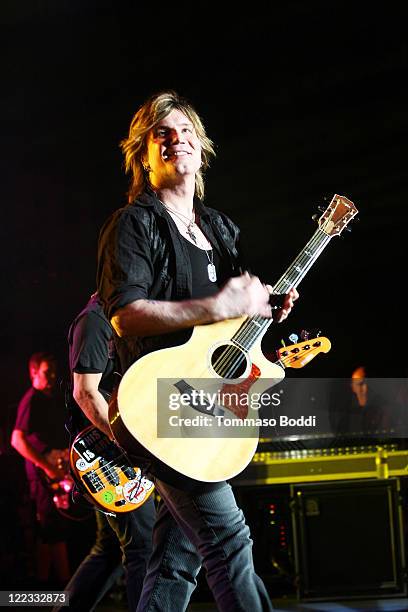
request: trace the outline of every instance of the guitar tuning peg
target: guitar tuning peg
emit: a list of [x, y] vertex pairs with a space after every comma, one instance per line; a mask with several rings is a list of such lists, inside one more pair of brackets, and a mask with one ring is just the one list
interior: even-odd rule
[[312, 338], [316, 338], [320, 336], [322, 332], [318, 329], [306, 330], [305, 329], [301, 331], [300, 336], [302, 341], [306, 341], [311, 339]]
[[325, 213], [326, 207], [324, 206], [320, 205], [317, 207], [319, 211], [323, 213], [324, 211]]
[[289, 340], [292, 344], [296, 344], [297, 343], [299, 338], [297, 334], [293, 333], [291, 334], [290, 334], [288, 338]]
[[317, 221], [319, 219], [320, 215], [316, 213], [317, 214], [312, 215], [312, 219], [313, 221]]

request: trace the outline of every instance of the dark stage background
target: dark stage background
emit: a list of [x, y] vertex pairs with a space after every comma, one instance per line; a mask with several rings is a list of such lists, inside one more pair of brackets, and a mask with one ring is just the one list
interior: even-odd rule
[[353, 200], [361, 212], [352, 232], [334, 239], [300, 287], [301, 297], [289, 321], [270, 330], [264, 344], [265, 353], [280, 345], [280, 339], [303, 328], [320, 329], [332, 342], [331, 352], [314, 360], [299, 376], [348, 376], [357, 362], [373, 362], [378, 376], [406, 376], [408, 359], [405, 347], [405, 210], [407, 194], [407, 104], [405, 96], [407, 59], [406, 12], [403, 2], [362, 2], [290, 0], [284, 3], [218, 4], [183, 2], [165, 4], [122, 2], [43, 1], [2, 3], [2, 118], [3, 156], [1, 245], [2, 301], [1, 361], [3, 398], [1, 416], [2, 446], [6, 450], [18, 400], [29, 385], [26, 363], [31, 352], [46, 349], [58, 354], [62, 375], [66, 369], [66, 335], [69, 324], [94, 289], [97, 233], [109, 213], [124, 204], [127, 184], [118, 143], [126, 135], [132, 115], [149, 94], [171, 87], [190, 99], [202, 115], [218, 154], [207, 175], [207, 204], [225, 210], [244, 230], [253, 270], [273, 285], [316, 228], [311, 218], [325, 197], [340, 193]]

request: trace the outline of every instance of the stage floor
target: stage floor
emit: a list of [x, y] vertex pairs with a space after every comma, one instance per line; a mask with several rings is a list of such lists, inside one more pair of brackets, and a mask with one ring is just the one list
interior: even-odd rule
[[[274, 607], [277, 612], [363, 612], [408, 612], [408, 598], [399, 598], [397, 599], [387, 599], [363, 601], [315, 602], [301, 602], [284, 600], [280, 601], [274, 601]], [[208, 608], [208, 612], [212, 609]]]
[[[293, 600], [286, 599], [273, 601], [275, 612], [408, 612], [408, 598], [395, 598], [393, 599], [370, 600], [365, 601], [317, 602], [300, 602]], [[115, 602], [110, 603], [107, 600], [96, 607], [96, 612], [125, 612], [129, 609], [123, 603], [119, 605]], [[187, 612], [217, 612], [217, 609], [213, 603], [193, 603], [188, 607]]]

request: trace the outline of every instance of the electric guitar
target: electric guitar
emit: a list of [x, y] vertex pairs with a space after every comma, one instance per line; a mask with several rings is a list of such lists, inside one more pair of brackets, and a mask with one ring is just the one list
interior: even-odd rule
[[81, 431], [76, 437], [71, 447], [70, 454], [71, 472], [80, 488], [88, 497], [92, 498], [93, 503], [104, 511], [108, 511], [113, 514], [130, 512], [144, 504], [153, 492], [154, 486], [150, 480], [143, 476], [140, 468], [132, 465], [122, 450], [104, 434], [91, 424]]
[[57, 471], [59, 475], [55, 478], [50, 478], [42, 469], [38, 469], [39, 476], [43, 483], [47, 486], [51, 493], [53, 502], [56, 510], [66, 518], [77, 521], [84, 520], [89, 516], [89, 512], [84, 512], [84, 509], [73, 503], [71, 492], [74, 485], [74, 481], [70, 473], [69, 452], [68, 448], [64, 449], [53, 449], [45, 455], [47, 460]]
[[302, 342], [280, 348], [276, 351], [278, 360], [273, 363], [281, 366], [283, 368], [293, 368], [298, 369], [303, 367], [313, 359], [317, 354], [330, 352], [331, 344], [329, 338], [319, 336], [314, 338], [302, 341]]
[[[183, 475], [203, 482], [216, 482], [232, 478], [241, 472], [251, 460], [258, 444], [259, 426], [255, 399], [284, 377], [284, 369], [277, 363], [272, 363], [265, 358], [261, 349], [261, 341], [272, 320], [257, 315], [226, 320], [212, 324], [196, 326], [189, 341], [180, 346], [158, 350], [142, 357], [127, 370], [120, 382], [116, 402], [111, 403], [109, 415], [110, 424], [115, 440], [132, 455], [157, 459]], [[318, 227], [312, 237], [272, 289], [275, 294], [285, 294], [293, 287], [297, 287], [332, 238], [340, 234], [358, 211], [352, 202], [345, 197], [335, 194], [327, 208], [318, 220]], [[231, 424], [244, 420], [244, 426], [233, 428]], [[240, 400], [246, 397], [246, 405]]]

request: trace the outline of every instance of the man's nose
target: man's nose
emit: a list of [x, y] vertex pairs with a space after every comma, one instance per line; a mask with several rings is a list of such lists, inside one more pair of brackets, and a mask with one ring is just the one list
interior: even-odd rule
[[184, 142], [184, 139], [182, 130], [177, 128], [173, 128], [170, 133], [170, 137], [172, 144], [180, 142]]

